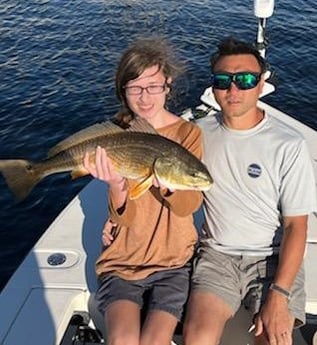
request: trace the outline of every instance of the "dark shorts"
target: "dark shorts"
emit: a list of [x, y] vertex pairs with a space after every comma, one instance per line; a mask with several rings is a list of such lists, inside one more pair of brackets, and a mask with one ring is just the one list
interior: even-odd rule
[[139, 305], [141, 309], [145, 307], [147, 312], [156, 310], [165, 311], [173, 315], [179, 320], [181, 319], [184, 307], [188, 297], [191, 268], [190, 263], [185, 266], [180, 268], [156, 272], [144, 279], [138, 280], [126, 280], [113, 275], [106, 275], [101, 279], [99, 288], [95, 296], [98, 310], [104, 315], [106, 310], [111, 303], [120, 300], [129, 300]]
[[[278, 256], [274, 255], [266, 257], [262, 256], [238, 256], [225, 254], [206, 246], [200, 248], [194, 264], [194, 272], [192, 276], [192, 290], [202, 290], [215, 294], [223, 299], [231, 308], [234, 314], [239, 309], [242, 300], [245, 307], [254, 315], [258, 312], [262, 304], [265, 300], [270, 285], [274, 277], [278, 263]], [[304, 271], [303, 264], [297, 275], [291, 290], [291, 298], [289, 302], [289, 311], [295, 318], [295, 327], [301, 326], [305, 321], [305, 310]]]

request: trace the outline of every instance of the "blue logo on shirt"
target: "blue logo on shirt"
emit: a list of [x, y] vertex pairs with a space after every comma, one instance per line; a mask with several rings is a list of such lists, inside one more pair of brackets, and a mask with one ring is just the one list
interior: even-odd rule
[[247, 170], [249, 176], [253, 178], [256, 178], [260, 176], [261, 174], [261, 168], [258, 164], [252, 163], [254, 164], [250, 164], [248, 168], [248, 172]]

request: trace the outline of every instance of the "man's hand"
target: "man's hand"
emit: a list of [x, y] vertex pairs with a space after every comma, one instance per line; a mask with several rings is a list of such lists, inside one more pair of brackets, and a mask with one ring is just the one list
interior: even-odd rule
[[292, 343], [293, 317], [290, 314], [288, 307], [288, 303], [287, 298], [276, 293], [270, 290], [267, 300], [261, 309], [255, 321], [255, 336], [264, 336], [270, 345], [291, 345]]
[[114, 233], [117, 227], [117, 224], [113, 222], [109, 217], [104, 225], [104, 228], [102, 234], [102, 241], [105, 246], [110, 246], [113, 241], [115, 237], [115, 235]]

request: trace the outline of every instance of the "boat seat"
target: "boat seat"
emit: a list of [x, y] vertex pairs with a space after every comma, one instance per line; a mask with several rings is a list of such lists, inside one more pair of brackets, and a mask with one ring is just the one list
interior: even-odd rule
[[104, 318], [102, 314], [97, 308], [95, 298], [95, 293], [91, 293], [88, 300], [88, 308], [89, 314], [93, 322], [96, 329], [100, 331], [104, 339], [105, 339], [106, 335], [106, 332], [104, 322]]
[[[33, 345], [36, 338], [36, 344], [59, 344], [64, 334], [67, 325], [73, 314], [73, 310], [83, 310], [87, 309], [87, 301], [88, 299], [87, 292], [81, 289], [71, 288], [62, 288], [54, 287], [48, 288], [34, 287], [23, 297], [25, 301], [19, 301], [16, 308], [11, 308], [11, 313], [6, 320], [1, 321], [1, 323], [7, 323], [7, 334], [4, 336], [2, 345], [11, 344], [16, 344]], [[12, 289], [12, 293], [20, 296], [22, 295]], [[35, 319], [34, 316], [40, 316]]]
[[317, 268], [317, 264], [311, 264], [317, 262], [317, 243], [308, 243], [306, 247], [306, 251], [304, 261], [305, 259], [305, 267], [306, 275], [305, 273], [306, 284], [305, 282], [307, 298], [306, 303], [306, 313], [317, 315], [317, 290], [316, 286]]

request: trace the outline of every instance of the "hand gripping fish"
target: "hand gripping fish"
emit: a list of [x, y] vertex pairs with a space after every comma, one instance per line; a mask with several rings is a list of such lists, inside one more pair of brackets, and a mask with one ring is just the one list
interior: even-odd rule
[[139, 197], [150, 188], [154, 177], [163, 185], [168, 188], [180, 190], [208, 190], [211, 186], [213, 181], [206, 167], [200, 160], [179, 144], [160, 135], [144, 120], [138, 117], [128, 129], [123, 129], [109, 121], [93, 125], [78, 132], [65, 139], [49, 150], [47, 159], [37, 162], [19, 159], [0, 160], [0, 171], [4, 176], [8, 185], [18, 200], [24, 199], [38, 182], [48, 175], [63, 172], [71, 172], [72, 179], [89, 174], [83, 165], [83, 158], [85, 151], [89, 152], [91, 161], [95, 160], [95, 150], [97, 146], [104, 147], [114, 167], [121, 176], [134, 181], [129, 190], [129, 199], [135, 199]]

